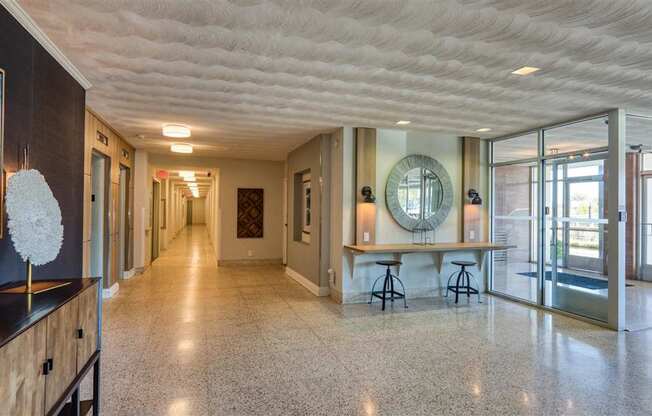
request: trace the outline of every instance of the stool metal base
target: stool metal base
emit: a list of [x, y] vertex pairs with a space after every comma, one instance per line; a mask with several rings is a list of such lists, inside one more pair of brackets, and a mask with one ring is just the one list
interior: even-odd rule
[[[405, 295], [405, 288], [401, 280], [397, 277], [391, 274], [389, 266], [385, 275], [377, 278], [372, 287], [370, 301], [367, 303], [372, 304], [374, 296], [375, 297], [382, 300], [382, 311], [386, 310], [385, 309], [387, 299], [393, 303], [395, 299], [404, 299], [404, 308], [408, 308]], [[377, 283], [377, 281], [384, 277], [383, 290], [379, 291], [374, 290]], [[394, 289], [394, 283], [395, 279], [401, 286], [404, 292], [400, 292]]]
[[[467, 271], [463, 265], [461, 269], [457, 274], [457, 279], [455, 285], [451, 285], [450, 281], [456, 273], [451, 274], [448, 280], [447, 284], [447, 288], [446, 292], [445, 297], [449, 297], [448, 296], [449, 291], [455, 293], [455, 303], [458, 303], [460, 294], [464, 295], [465, 293], [469, 298], [471, 294], [477, 295], [478, 299], [478, 303], [482, 303], [481, 301], [479, 289], [480, 288], [479, 284], [473, 275]], [[478, 288], [471, 287], [470, 279], [473, 279]], [[466, 279], [466, 285], [465, 282], [465, 277]]]

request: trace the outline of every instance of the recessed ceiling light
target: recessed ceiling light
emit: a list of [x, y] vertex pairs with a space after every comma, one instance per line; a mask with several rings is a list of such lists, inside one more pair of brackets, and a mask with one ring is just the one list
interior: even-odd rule
[[480, 128], [475, 131], [477, 132], [488, 132], [492, 130], [491, 128]]
[[196, 178], [194, 177], [184, 177], [183, 180], [187, 182], [195, 182], [196, 180]]
[[540, 68], [527, 66], [524, 66], [510, 73], [517, 75], [521, 75], [523, 76], [531, 74], [540, 70]]
[[191, 136], [191, 131], [189, 127], [184, 125], [178, 124], [165, 124], [162, 128], [162, 132], [163, 136], [175, 138], [186, 138]]
[[172, 144], [170, 149], [172, 152], [179, 153], [183, 153], [188, 154], [193, 152], [193, 149], [192, 145], [186, 144]]
[[396, 125], [407, 125], [411, 123], [411, 121], [405, 120], [401, 120], [396, 122]]
[[180, 177], [193, 177], [195, 176], [195, 172], [193, 171], [179, 171], [178, 173]]

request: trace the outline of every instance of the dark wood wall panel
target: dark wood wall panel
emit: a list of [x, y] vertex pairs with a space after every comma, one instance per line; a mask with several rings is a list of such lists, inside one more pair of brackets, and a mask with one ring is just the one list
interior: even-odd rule
[[[0, 25], [3, 35], [0, 39], [0, 67], [6, 71], [5, 128], [5, 142], [4, 146], [5, 170], [14, 171], [18, 168], [21, 148], [28, 143], [31, 149], [30, 160], [31, 166], [43, 173], [61, 207], [64, 227], [64, 244], [58, 258], [50, 264], [34, 268], [34, 278], [79, 277], [82, 273], [82, 234], [84, 130], [85, 91], [13, 18], [5, 9], [0, 7]], [[14, 249], [7, 232], [5, 218], [5, 229], [4, 238], [0, 240], [0, 284], [24, 278], [24, 265]]]

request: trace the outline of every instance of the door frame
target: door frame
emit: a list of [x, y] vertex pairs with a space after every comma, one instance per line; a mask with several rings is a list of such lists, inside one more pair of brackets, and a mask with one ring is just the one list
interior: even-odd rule
[[151, 231], [150, 264], [154, 262], [160, 255], [160, 204], [161, 183], [158, 179], [154, 178], [152, 180], [152, 206], [150, 207], [151, 217], [151, 225], [152, 223]]
[[[108, 289], [109, 287], [111, 268], [111, 211], [112, 206], [111, 195], [111, 157], [99, 151], [93, 149], [91, 153], [91, 199], [93, 196], [93, 191], [92, 187], [93, 179], [93, 170], [92, 166], [94, 157], [102, 158], [104, 162], [104, 193], [103, 198], [104, 200], [102, 224], [103, 222], [102, 249], [102, 270], [103, 276], [101, 276], [103, 289]], [[92, 213], [91, 216], [91, 239], [92, 241], [93, 226]], [[91, 256], [93, 255], [91, 251]]]

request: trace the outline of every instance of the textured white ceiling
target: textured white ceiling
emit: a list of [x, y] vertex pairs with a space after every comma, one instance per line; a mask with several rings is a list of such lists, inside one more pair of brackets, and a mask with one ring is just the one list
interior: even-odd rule
[[[95, 86], [88, 92], [88, 103], [129, 139], [143, 133], [147, 138], [131, 140], [135, 145], [167, 151], [159, 129], [166, 121], [191, 124], [198, 153], [240, 158], [283, 159], [288, 150], [308, 139], [314, 133], [342, 125], [392, 127], [397, 120], [412, 120], [410, 128], [472, 136], [479, 127], [493, 128], [486, 136], [495, 136], [620, 106], [652, 114], [652, 0], [465, 0], [449, 1], [405, 0], [236, 1], [198, 0], [20, 0], [21, 5]], [[541, 72], [521, 78], [509, 72], [524, 65], [542, 67]]]

